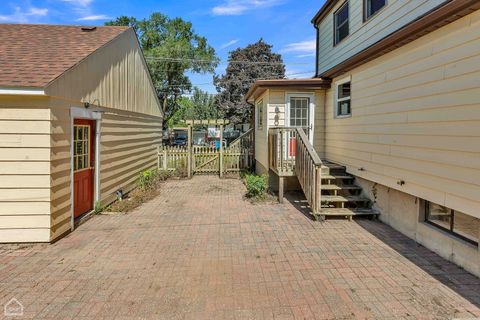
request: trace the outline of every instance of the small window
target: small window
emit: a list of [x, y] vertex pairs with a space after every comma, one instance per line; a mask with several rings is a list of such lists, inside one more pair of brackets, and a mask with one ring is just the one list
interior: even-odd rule
[[351, 115], [351, 83], [350, 79], [348, 79], [337, 83], [336, 88], [336, 108], [335, 113], [336, 117], [343, 117]]
[[337, 10], [334, 14], [334, 45], [336, 45], [349, 35], [349, 4], [347, 0], [342, 6], [342, 7]]
[[460, 212], [434, 203], [426, 202], [425, 205], [425, 221], [460, 238], [466, 241], [478, 246], [480, 233], [480, 219], [470, 216]]
[[386, 0], [364, 0], [364, 21], [366, 21], [371, 17], [381, 10], [386, 4]]
[[260, 100], [257, 104], [257, 128], [258, 130], [262, 130], [263, 128], [263, 100]]
[[75, 125], [74, 128], [74, 171], [78, 171], [90, 168], [90, 151], [89, 147], [90, 135], [90, 126], [80, 125]]

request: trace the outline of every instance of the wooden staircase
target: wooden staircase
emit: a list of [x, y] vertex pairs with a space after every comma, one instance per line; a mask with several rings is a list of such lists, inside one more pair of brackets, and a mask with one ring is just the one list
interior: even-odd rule
[[321, 207], [319, 211], [313, 213], [314, 217], [323, 220], [327, 217], [345, 217], [351, 220], [355, 216], [367, 216], [376, 218], [379, 213], [371, 209], [371, 201], [362, 195], [362, 188], [355, 184], [355, 178], [347, 173], [345, 167], [333, 163], [322, 161], [321, 190]]
[[347, 172], [344, 166], [321, 160], [308, 138], [303, 128], [289, 128], [280, 127], [269, 129], [269, 168], [279, 176], [279, 201], [283, 202], [283, 186], [285, 177], [296, 176], [307, 201], [312, 215], [317, 219], [323, 220], [329, 216], [345, 217], [351, 220], [356, 216], [378, 217], [379, 213], [371, 209], [371, 201], [362, 195], [362, 188], [355, 184], [355, 178]]

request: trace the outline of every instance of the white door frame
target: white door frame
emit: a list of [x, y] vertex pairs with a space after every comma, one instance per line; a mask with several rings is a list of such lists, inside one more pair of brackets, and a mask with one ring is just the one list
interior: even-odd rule
[[89, 109], [78, 107], [71, 107], [70, 110], [71, 138], [70, 155], [71, 167], [70, 178], [71, 184], [70, 188], [71, 198], [71, 231], [73, 231], [75, 227], [74, 220], [74, 159], [73, 155], [74, 153], [74, 119], [80, 119], [95, 120], [96, 125], [95, 132], [95, 157], [94, 180], [94, 201], [93, 205], [100, 200], [100, 151], [101, 129], [102, 112], [98, 109], [93, 108]]
[[285, 97], [286, 101], [285, 118], [285, 127], [290, 127], [290, 110], [291, 104], [290, 102], [291, 98], [310, 98], [309, 113], [309, 120], [311, 128], [311, 133], [309, 136], [309, 140], [312, 145], [314, 140], [315, 118], [314, 119], [315, 113], [315, 93], [290, 92], [286, 92]]

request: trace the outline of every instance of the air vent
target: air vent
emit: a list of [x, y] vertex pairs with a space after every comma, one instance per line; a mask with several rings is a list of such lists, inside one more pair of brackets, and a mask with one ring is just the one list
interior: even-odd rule
[[80, 29], [84, 32], [92, 32], [96, 30], [98, 28], [96, 27], [83, 27]]

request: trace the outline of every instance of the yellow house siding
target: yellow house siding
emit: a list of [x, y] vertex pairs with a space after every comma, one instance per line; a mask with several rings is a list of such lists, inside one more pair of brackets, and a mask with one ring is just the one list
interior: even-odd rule
[[[255, 104], [255, 153], [255, 157], [257, 164], [257, 173], [262, 174], [267, 174], [269, 169], [268, 156], [268, 134], [269, 122], [268, 120], [270, 112], [268, 104], [270, 92], [268, 90], [258, 98], [256, 99]], [[257, 105], [261, 99], [263, 102], [263, 126], [260, 130], [258, 127], [257, 112]]]
[[161, 118], [138, 114], [134, 114], [123, 112], [116, 112], [112, 110], [103, 115], [102, 122], [101, 155], [101, 194], [102, 202], [105, 203], [114, 200], [114, 193], [120, 189], [127, 191], [132, 187], [140, 172], [146, 169], [152, 168], [157, 165], [157, 146], [161, 144], [162, 130], [162, 122]]
[[47, 98], [34, 97], [0, 96], [0, 242], [48, 242], [50, 225], [50, 112]]
[[[115, 192], [120, 189], [127, 191], [131, 190], [138, 175], [143, 170], [155, 167], [157, 163], [156, 150], [161, 141], [162, 133], [162, 118], [141, 114], [112, 109], [103, 108], [101, 124], [100, 161], [100, 200], [103, 206], [115, 201]], [[59, 99], [52, 99], [52, 131], [51, 168], [52, 174], [51, 205], [52, 241], [71, 229], [71, 155], [71, 123], [70, 106], [78, 106], [65, 100]]]
[[51, 190], [51, 222], [52, 226], [51, 233], [51, 240], [54, 240], [71, 229], [71, 218], [72, 214], [71, 203], [71, 145], [71, 135], [72, 129], [70, 111], [70, 103], [59, 99], [51, 99], [52, 128], [51, 137], [51, 179], [52, 183]]
[[129, 30], [92, 54], [76, 66], [65, 73], [49, 85], [45, 91], [48, 95], [70, 99], [74, 101], [88, 102], [94, 105], [116, 109], [158, 116], [162, 115], [161, 107], [156, 96], [156, 92], [151, 82], [145, 61], [133, 30]]
[[[352, 118], [334, 119], [334, 87], [327, 92], [326, 156], [329, 160], [347, 165], [350, 172], [356, 175], [475, 216], [480, 218], [480, 110], [480, 11], [472, 14], [362, 66], [352, 71]], [[401, 179], [407, 183], [402, 187], [396, 184]]]

